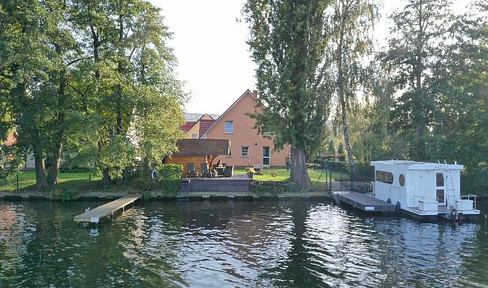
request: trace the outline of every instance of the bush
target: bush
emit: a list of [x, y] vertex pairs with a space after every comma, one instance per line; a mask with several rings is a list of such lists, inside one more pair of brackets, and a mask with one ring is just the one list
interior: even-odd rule
[[471, 170], [465, 171], [461, 175], [461, 194], [475, 194], [479, 196], [488, 196], [488, 193], [485, 191], [488, 191], [488, 170], [484, 169], [480, 169], [478, 170]]
[[162, 189], [165, 193], [172, 194], [177, 194], [180, 190], [180, 183], [183, 172], [183, 166], [175, 164], [163, 164], [158, 169], [160, 176], [157, 181], [157, 186]]
[[157, 168], [158, 172], [159, 171], [161, 180], [180, 180], [182, 176], [183, 172], [183, 167], [182, 165], [174, 164], [164, 164]]
[[268, 182], [256, 181], [252, 181], [250, 187], [250, 191], [254, 193], [268, 193], [273, 195], [285, 192], [299, 192], [298, 188], [294, 183], [290, 182]]

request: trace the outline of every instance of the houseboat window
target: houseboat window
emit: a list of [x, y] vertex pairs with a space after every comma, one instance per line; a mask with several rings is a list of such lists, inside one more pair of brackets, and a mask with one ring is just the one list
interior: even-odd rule
[[444, 185], [444, 178], [443, 173], [437, 173], [436, 176], [436, 186], [439, 187], [443, 187]]
[[225, 124], [225, 133], [234, 133], [234, 130], [233, 121], [226, 121]]
[[436, 195], [438, 203], [443, 203], [441, 204], [445, 203], [444, 190], [445, 189], [438, 189], [440, 190], [436, 190]]
[[241, 149], [241, 157], [249, 157], [249, 147], [247, 146], [242, 146]]
[[399, 179], [399, 183], [402, 188], [405, 184], [405, 176], [402, 174], [400, 174]]
[[377, 170], [376, 173], [376, 181], [383, 182], [383, 183], [392, 184], [393, 182], [393, 174], [390, 172], [383, 171]]

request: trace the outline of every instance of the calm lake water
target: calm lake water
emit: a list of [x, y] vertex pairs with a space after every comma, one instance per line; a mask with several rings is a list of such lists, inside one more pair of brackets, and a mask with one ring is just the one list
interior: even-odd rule
[[0, 202], [0, 287], [308, 287], [488, 287], [488, 222], [485, 216], [488, 206], [484, 203], [478, 204], [483, 214], [477, 223], [456, 224], [448, 223], [419, 223], [411, 219], [360, 215], [336, 206], [332, 202], [307, 200], [232, 201], [198, 201], [186, 203], [146, 201], [115, 219], [99, 226], [98, 230], [79, 227], [73, 221], [74, 216], [83, 212], [88, 205], [92, 208], [104, 202], [77, 202], [71, 203], [40, 201]]

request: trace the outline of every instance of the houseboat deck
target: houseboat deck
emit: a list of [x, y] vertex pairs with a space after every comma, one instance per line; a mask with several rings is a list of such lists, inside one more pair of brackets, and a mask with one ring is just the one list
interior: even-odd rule
[[332, 194], [337, 203], [345, 203], [352, 206], [352, 207], [357, 208], [365, 212], [394, 212], [396, 207], [392, 204], [378, 199], [372, 196], [355, 192], [347, 191], [340, 191], [334, 192]]

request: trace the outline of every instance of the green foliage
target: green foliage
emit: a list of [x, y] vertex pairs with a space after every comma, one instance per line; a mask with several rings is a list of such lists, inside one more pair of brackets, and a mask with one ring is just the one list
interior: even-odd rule
[[338, 145], [338, 147], [337, 152], [340, 154], [338, 155], [343, 155], [344, 153], [344, 146], [342, 142], [341, 141]]
[[312, 154], [321, 147], [324, 137], [323, 132], [330, 108], [326, 82], [322, 67], [325, 54], [326, 35], [325, 12], [328, 2], [321, 0], [304, 1], [286, 0], [280, 1], [248, 0], [244, 8], [246, 20], [250, 27], [250, 38], [249, 43], [253, 59], [258, 66], [256, 71], [257, 85], [259, 92], [259, 105], [258, 112], [264, 112], [251, 115], [256, 119], [256, 128], [261, 132], [272, 132], [275, 148], [280, 148], [287, 144], [291, 144], [295, 149], [292, 171], [293, 181], [302, 187], [309, 187], [311, 183], [306, 172], [304, 152]]
[[336, 151], [335, 148], [335, 146], [333, 140], [331, 140], [328, 142], [327, 151], [327, 152], [334, 155]]
[[158, 171], [160, 172], [160, 177], [157, 181], [157, 186], [161, 189], [168, 195], [176, 195], [180, 190], [180, 183], [183, 172], [183, 166], [175, 164], [164, 164], [159, 167]]
[[250, 190], [252, 193], [263, 194], [277, 195], [278, 194], [288, 192], [300, 192], [301, 190], [298, 186], [291, 182], [271, 182], [253, 181], [250, 186]]
[[105, 168], [109, 168], [111, 177], [117, 178], [121, 178], [123, 175], [125, 167], [127, 167], [131, 165], [135, 156], [135, 150], [132, 144], [124, 136], [118, 135], [113, 137], [106, 148], [102, 150], [99, 157], [99, 161], [97, 162], [99, 170], [101, 170]]
[[[160, 11], [147, 1], [138, 0], [120, 1], [73, 1], [63, 2], [49, 0], [45, 1], [5, 2], [0, 7], [0, 60], [0, 139], [4, 139], [5, 130], [20, 126], [17, 147], [25, 154], [35, 153], [38, 188], [44, 187], [46, 183], [42, 160], [48, 157], [55, 165], [63, 154], [68, 166], [91, 166], [95, 161], [106, 177], [119, 177], [125, 165], [132, 160], [135, 152], [153, 164], [161, 162], [161, 157], [175, 151], [176, 141], [181, 135], [182, 107], [186, 98], [173, 71], [175, 60], [166, 42], [170, 35], [163, 23]], [[59, 169], [53, 164], [48, 179], [55, 182]], [[118, 139], [130, 138], [134, 148], [132, 152]]]
[[165, 180], [180, 180], [182, 176], [183, 172], [183, 167], [182, 165], [174, 164], [162, 164], [158, 169], [158, 170], [160, 174], [160, 179]]
[[71, 201], [76, 199], [79, 197], [77, 192], [70, 190], [63, 190], [65, 191], [60, 191], [55, 194], [55, 198], [64, 202]]
[[389, 51], [384, 54], [384, 62], [395, 78], [395, 84], [402, 90], [402, 94], [397, 100], [393, 111], [394, 129], [400, 131], [399, 135], [407, 141], [409, 149], [408, 153], [409, 159], [424, 161], [429, 160], [429, 154], [426, 146], [429, 140], [429, 131], [436, 121], [436, 114], [439, 108], [436, 103], [434, 85], [435, 80], [431, 72], [436, 69], [436, 66], [448, 60], [445, 56], [446, 47], [442, 43], [452, 36], [449, 30], [453, 17], [450, 8], [452, 3], [448, 0], [436, 1], [409, 0], [405, 7], [392, 15], [394, 24], [389, 41]]

